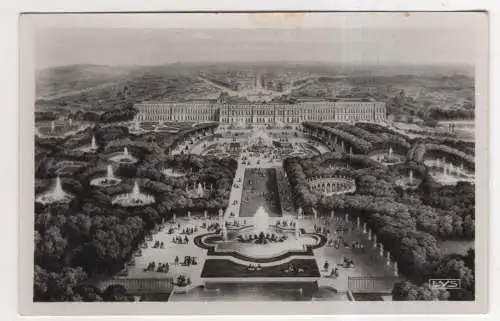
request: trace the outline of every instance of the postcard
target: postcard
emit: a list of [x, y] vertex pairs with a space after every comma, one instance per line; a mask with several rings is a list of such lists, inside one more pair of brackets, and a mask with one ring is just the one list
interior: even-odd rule
[[480, 12], [438, 12], [392, 13], [319, 12], [313, 13], [231, 13], [23, 14], [20, 19], [20, 165], [19, 296], [21, 315], [155, 314], [354, 314], [377, 313], [479, 313], [487, 310], [488, 215], [488, 98], [487, 15]]

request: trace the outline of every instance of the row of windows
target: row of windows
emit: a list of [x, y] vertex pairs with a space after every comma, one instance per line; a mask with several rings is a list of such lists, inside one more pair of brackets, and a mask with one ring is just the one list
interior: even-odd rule
[[[262, 105], [257, 105], [260, 107], [256, 110], [242, 109], [230, 109], [225, 106], [221, 109], [221, 119], [230, 119], [229, 116], [241, 116], [245, 115], [249, 117], [260, 116], [285, 117], [292, 116], [297, 116], [304, 120], [350, 120], [361, 119], [365, 120], [376, 119], [385, 119], [385, 105], [381, 104], [375, 108], [371, 107], [367, 107], [361, 103], [362, 108], [343, 107], [334, 109], [328, 108], [317, 108], [317, 106], [302, 106], [308, 108], [280, 109], [262, 109]], [[152, 105], [139, 105], [140, 109], [137, 119], [142, 120], [206, 120], [211, 119], [218, 120], [217, 112], [219, 109], [211, 106], [210, 108], [198, 108], [191, 104], [186, 108], [178, 106], [169, 108], [163, 104], [156, 104]], [[286, 105], [277, 105], [284, 108]], [[207, 105], [198, 105], [205, 107]]]
[[319, 109], [297, 109], [275, 110], [271, 109], [263, 110], [253, 110], [249, 109], [243, 110], [239, 110], [231, 109], [221, 110], [221, 114], [225, 115], [232, 114], [242, 115], [259, 114], [265, 115], [266, 114], [308, 114], [319, 113], [348, 112], [361, 112], [365, 113], [374, 112], [385, 112], [385, 108], [381, 107], [375, 108], [365, 108], [367, 107], [359, 108], [349, 108], [343, 107], [341, 108]]
[[142, 103], [140, 103], [135, 105], [135, 107], [140, 109], [143, 108], [183, 108], [187, 107], [206, 108], [219, 108], [219, 106], [215, 104], [206, 104], [186, 103], [167, 103], [169, 104], [162, 103], [154, 104], [146, 103], [148, 104]]
[[213, 104], [180, 103], [156, 104], [146, 104], [144, 103], [136, 104], [135, 108], [142, 109], [173, 108], [188, 108], [219, 109], [224, 110], [228, 109], [232, 110], [236, 109], [240, 109], [244, 110], [249, 109], [288, 109], [291, 107], [295, 109], [311, 109], [319, 110], [317, 109], [342, 108], [358, 108], [362, 107], [371, 108], [378, 108], [383, 107], [384, 103], [374, 103], [360, 102], [358, 103], [344, 102], [328, 103], [317, 104], [311, 103], [283, 104], [268, 104], [264, 106], [262, 104], [250, 105], [244, 105], [240, 104], [232, 105], [215, 103]]
[[[385, 118], [385, 113], [364, 113], [355, 112], [351, 113], [321, 114], [313, 113], [315, 114], [309, 114], [295, 115], [304, 120], [331, 120], [338, 119], [342, 120], [351, 119], [360, 119]], [[178, 112], [176, 113], [139, 113], [137, 116], [138, 119], [149, 119], [149, 117], [167, 119], [171, 118], [175, 120], [187, 117], [189, 118], [198, 119], [210, 117], [214, 119], [218, 118], [215, 113], [190, 113]], [[279, 115], [267, 114], [267, 116], [271, 116], [271, 118], [286, 117], [293, 114], [287, 115]], [[230, 115], [222, 115], [221, 118], [225, 118], [228, 116], [241, 116], [243, 115], [232, 114]], [[248, 117], [262, 116], [260, 115], [254, 115], [244, 114]]]
[[279, 121], [285, 123], [298, 123], [302, 120], [300, 118], [292, 117], [287, 117], [280, 119], [275, 119], [266, 117], [244, 118], [237, 118], [239, 117], [234, 118], [228, 117], [230, 118], [221, 118], [221, 123], [233, 124], [238, 123], [242, 121], [244, 123], [274, 123], [272, 122]]
[[135, 118], [140, 121], [164, 121], [177, 120], [181, 121], [198, 120], [209, 120], [218, 121], [217, 117], [215, 117], [208, 115], [180, 115], [172, 117], [166, 117], [166, 115], [157, 115], [152, 114], [148, 115], [139, 115]]
[[381, 112], [385, 111], [385, 108], [383, 107], [371, 108], [362, 107], [364, 108], [359, 108], [343, 107], [339, 107], [341, 108], [337, 108], [336, 111], [341, 112]]

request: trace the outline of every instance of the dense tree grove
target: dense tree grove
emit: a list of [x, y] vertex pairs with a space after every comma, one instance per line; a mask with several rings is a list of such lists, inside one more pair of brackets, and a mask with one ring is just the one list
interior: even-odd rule
[[37, 111], [39, 112], [35, 112], [35, 121], [52, 121], [57, 119], [57, 117], [55, 113], [53, 112], [45, 112]]
[[319, 130], [323, 132], [327, 133], [339, 138], [347, 143], [355, 149], [355, 151], [359, 151], [360, 153], [364, 154], [368, 152], [372, 149], [372, 144], [368, 141], [348, 132], [321, 124], [320, 123], [304, 122], [303, 124], [304, 128], [314, 130]]
[[338, 122], [340, 123], [327, 123], [328, 126], [347, 132], [363, 139], [373, 144], [377, 144], [382, 142], [384, 140], [378, 135], [374, 134], [359, 127], [348, 124], [343, 122]]
[[[426, 182], [431, 178], [425, 166], [412, 161], [387, 168], [376, 164], [368, 156], [328, 153], [307, 159], [289, 158], [284, 160], [284, 167], [291, 185], [296, 207], [303, 209], [306, 215], [311, 214], [313, 208], [324, 213], [334, 212], [348, 213], [353, 217], [359, 216], [377, 234], [378, 238], [391, 253], [392, 257], [399, 263], [400, 271], [412, 281], [418, 284], [425, 282], [427, 276], [451, 265], [455, 268], [461, 263], [448, 263], [439, 250], [439, 240], [454, 239], [473, 239], [474, 235], [475, 199], [474, 186], [468, 183], [460, 183], [455, 186], [430, 185]], [[330, 197], [314, 191], [309, 187], [308, 178], [334, 175], [347, 176], [355, 179], [357, 188], [355, 194], [347, 194]], [[448, 297], [447, 293], [437, 293], [427, 288], [407, 283], [395, 287], [395, 297], [410, 297], [415, 300]], [[397, 185], [396, 181], [407, 174], [411, 168], [414, 172], [414, 176], [422, 180], [422, 184], [416, 189], [405, 190]]]
[[[133, 252], [162, 220], [171, 218], [174, 213], [179, 216], [191, 211], [195, 214], [207, 210], [214, 215], [221, 208], [226, 208], [237, 165], [233, 159], [222, 159], [192, 155], [170, 156], [163, 152], [171, 148], [171, 144], [178, 141], [175, 135], [165, 138], [148, 135], [130, 135], [126, 127], [103, 125], [86, 130], [69, 139], [49, 140], [38, 140], [36, 146], [37, 163], [35, 191], [37, 195], [51, 189], [57, 174], [61, 177], [63, 189], [74, 197], [70, 203], [45, 205], [35, 202], [35, 270], [34, 299], [38, 301], [118, 301], [130, 299], [119, 289], [111, 289], [103, 293], [91, 286], [92, 280], [117, 273], [132, 256]], [[90, 186], [90, 180], [106, 175], [107, 158], [115, 153], [123, 151], [123, 147], [127, 147], [130, 153], [139, 160], [136, 164], [114, 165], [114, 174], [123, 181], [118, 185], [105, 188]], [[110, 204], [115, 195], [130, 192], [136, 180], [144, 192], [155, 197], [156, 203], [145, 206], [126, 208]], [[78, 147], [90, 142], [91, 136], [95, 136], [99, 147], [96, 153], [79, 151]], [[194, 196], [189, 190], [199, 183], [206, 187], [206, 195], [202, 197]], [[186, 174], [182, 177], [170, 178], [160, 171], [165, 168], [170, 168]], [[190, 139], [190, 135], [198, 135], [198, 130], [190, 130], [180, 133], [184, 139]], [[71, 172], [65, 172], [67, 166], [72, 168]]]
[[415, 284], [409, 281], [400, 282], [396, 284], [393, 289], [393, 300], [400, 301], [415, 301], [420, 300], [424, 301], [439, 300], [468, 301], [474, 300], [475, 290], [474, 261], [475, 251], [471, 248], [466, 255], [455, 254], [446, 256], [428, 268], [426, 275], [428, 279], [432, 278], [437, 279], [441, 278], [448, 279], [460, 279], [460, 288], [451, 290], [441, 290], [431, 289], [429, 283], [424, 283], [420, 285]]
[[380, 136], [382, 134], [391, 134], [395, 136], [402, 136], [401, 134], [394, 130], [385, 126], [375, 123], [357, 123], [356, 126], [367, 131]]
[[434, 119], [443, 120], [456, 119], [460, 120], [467, 119], [474, 119], [475, 115], [474, 107], [472, 105], [472, 108], [468, 109], [460, 108], [462, 109], [450, 109], [446, 110], [441, 108], [431, 108], [429, 111], [429, 118]]

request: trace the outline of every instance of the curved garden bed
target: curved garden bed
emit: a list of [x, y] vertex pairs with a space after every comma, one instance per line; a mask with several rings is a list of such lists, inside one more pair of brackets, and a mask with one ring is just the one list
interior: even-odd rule
[[320, 240], [314, 245], [305, 245], [305, 251], [288, 251], [285, 253], [278, 255], [274, 257], [264, 258], [258, 258], [247, 256], [238, 252], [233, 251], [221, 252], [216, 251], [216, 247], [213, 245], [209, 245], [203, 242], [204, 238], [218, 238], [219, 241], [223, 239], [216, 233], [210, 233], [204, 234], [197, 236], [193, 239], [194, 244], [199, 247], [208, 251], [207, 254], [209, 256], [231, 256], [238, 259], [252, 263], [266, 263], [275, 262], [294, 256], [313, 256], [313, 250], [324, 246], [327, 241], [326, 237], [320, 234], [314, 233], [305, 233], [302, 231], [301, 235], [306, 235], [314, 237]]

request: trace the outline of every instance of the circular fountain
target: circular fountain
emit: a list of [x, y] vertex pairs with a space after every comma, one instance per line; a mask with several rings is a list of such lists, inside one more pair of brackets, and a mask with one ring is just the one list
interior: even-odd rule
[[222, 239], [223, 241], [227, 241], [228, 237], [227, 229], [225, 221], [223, 221], [221, 225], [222, 225], [221, 229], [221, 233]]
[[272, 262], [279, 260], [292, 255], [305, 255], [315, 248], [323, 246], [326, 241], [323, 236], [316, 234], [301, 233], [297, 221], [285, 221], [271, 225], [267, 211], [261, 205], [251, 220], [251, 225], [232, 224], [223, 222], [221, 228], [220, 233], [216, 234], [211, 233], [202, 235], [195, 238], [195, 244], [203, 248], [233, 256], [243, 260], [251, 261], [260, 260]]
[[112, 200], [112, 204], [116, 204], [125, 207], [136, 207], [151, 204], [155, 202], [154, 196], [146, 194], [141, 192], [137, 180], [134, 184], [133, 189], [131, 193], [121, 194], [117, 196]]
[[260, 148], [265, 147], [272, 147], [273, 145], [273, 140], [264, 129], [257, 129], [248, 140], [248, 145], [254, 147]]
[[416, 178], [414, 177], [414, 173], [412, 169], [410, 169], [407, 177], [403, 177], [397, 180], [395, 184], [405, 189], [412, 189], [417, 188], [420, 183], [421, 183], [421, 179]]
[[96, 152], [98, 148], [98, 146], [96, 142], [95, 136], [92, 136], [91, 140], [90, 145], [84, 146], [80, 148], [81, 151], [88, 152]]
[[370, 158], [371, 158], [385, 165], [392, 165], [399, 164], [405, 161], [405, 157], [401, 155], [394, 153], [394, 152], [391, 146], [386, 153], [379, 153], [371, 156]]
[[458, 166], [449, 161], [443, 157], [444, 158], [429, 159], [424, 161], [424, 163], [429, 169], [430, 174], [435, 180], [441, 184], [446, 185], [455, 185], [459, 182], [468, 182], [474, 184], [475, 180], [475, 175], [474, 171], [464, 167], [463, 163]]
[[42, 194], [36, 198], [36, 202], [37, 202], [44, 205], [55, 203], [62, 203], [60, 204], [72, 202], [71, 201], [73, 197], [69, 194], [64, 191], [62, 187], [61, 181], [59, 176], [57, 176], [54, 188], [52, 190]]
[[124, 148], [123, 152], [115, 155], [109, 158], [110, 161], [120, 164], [133, 164], [137, 162], [139, 160], [138, 159], [130, 154], [126, 146]]
[[108, 165], [107, 168], [107, 175], [103, 177], [99, 177], [91, 180], [90, 184], [91, 186], [106, 187], [118, 185], [121, 181], [121, 179], [114, 177], [113, 169], [112, 165]]

